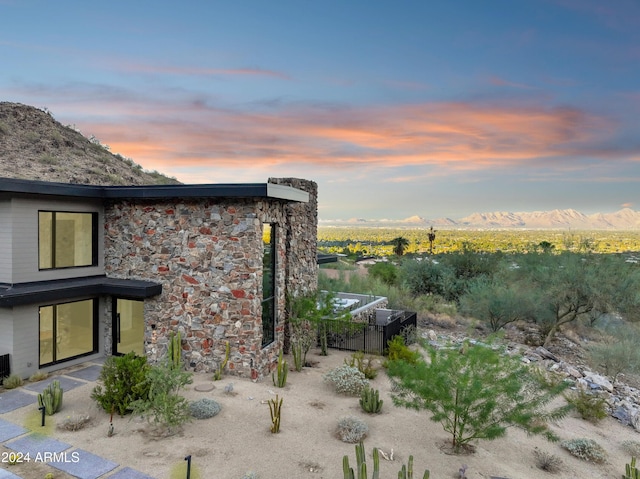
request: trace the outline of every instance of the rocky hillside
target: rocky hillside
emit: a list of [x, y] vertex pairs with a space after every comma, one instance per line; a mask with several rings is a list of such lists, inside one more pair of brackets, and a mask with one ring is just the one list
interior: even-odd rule
[[141, 166], [128, 159], [109, 151], [95, 139], [86, 138], [78, 131], [56, 121], [50, 113], [30, 106], [16, 103], [0, 102], [0, 177], [5, 177], [80, 184], [111, 185], [134, 185], [179, 183], [178, 181], [156, 172], [144, 171]]

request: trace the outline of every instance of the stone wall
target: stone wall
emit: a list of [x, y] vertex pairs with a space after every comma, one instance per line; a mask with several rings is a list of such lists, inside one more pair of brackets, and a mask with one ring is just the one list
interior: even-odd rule
[[[163, 284], [163, 294], [145, 301], [145, 348], [150, 361], [157, 361], [166, 355], [168, 339], [171, 331], [181, 331], [183, 358], [190, 370], [214, 372], [223, 360], [227, 341], [231, 351], [226, 373], [256, 378], [269, 374], [277, 359], [277, 353], [282, 345], [287, 291], [304, 289], [317, 284], [316, 245], [317, 207], [314, 190], [312, 208], [297, 208], [282, 200], [214, 198], [160, 203], [148, 200], [111, 202], [105, 209], [105, 269], [108, 276], [156, 281]], [[262, 344], [261, 302], [262, 294], [263, 223], [276, 223], [276, 276], [277, 312], [276, 341], [263, 349]], [[308, 187], [316, 183], [302, 182]], [[307, 224], [312, 215], [313, 226]]]

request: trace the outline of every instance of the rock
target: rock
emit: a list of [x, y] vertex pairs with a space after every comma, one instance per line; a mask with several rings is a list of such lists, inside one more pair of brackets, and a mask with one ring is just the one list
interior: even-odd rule
[[536, 353], [546, 359], [550, 359], [554, 361], [555, 362], [559, 362], [559, 359], [552, 353], [545, 348], [541, 346], [540, 346], [535, 349]]
[[635, 410], [635, 414], [632, 415], [630, 420], [630, 424], [636, 431], [640, 431], [640, 412]]
[[216, 388], [215, 387], [212, 383], [202, 383], [204, 384], [199, 384], [194, 387], [194, 390], [200, 392], [209, 392]]
[[585, 374], [584, 380], [585, 379], [589, 385], [590, 389], [603, 389], [609, 392], [613, 392], [613, 386], [611, 382], [605, 377], [594, 373]]
[[571, 366], [567, 365], [566, 364], [564, 369], [567, 375], [576, 379], [582, 378], [583, 376], [581, 372], [575, 368]]
[[430, 329], [427, 333], [427, 338], [431, 341], [437, 341], [437, 335], [434, 330]]

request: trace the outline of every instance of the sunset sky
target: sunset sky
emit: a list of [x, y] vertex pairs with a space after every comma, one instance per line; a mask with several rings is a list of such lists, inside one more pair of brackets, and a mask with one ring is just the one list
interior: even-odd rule
[[627, 206], [640, 211], [640, 2], [636, 0], [400, 0], [339, 1], [261, 0], [168, 2], [152, 1], [0, 0], [0, 99], [49, 109], [60, 123], [72, 125], [149, 170], [157, 170], [186, 183], [266, 182], [271, 175], [310, 178], [318, 183], [320, 219], [438, 217], [460, 218], [474, 212], [527, 211], [573, 208], [585, 213], [612, 212]]

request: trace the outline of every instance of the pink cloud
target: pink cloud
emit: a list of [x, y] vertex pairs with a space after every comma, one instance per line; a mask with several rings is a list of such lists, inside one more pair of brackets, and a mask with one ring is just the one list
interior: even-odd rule
[[[257, 112], [211, 106], [207, 102], [195, 101], [174, 104], [130, 99], [112, 100], [106, 103], [100, 102], [76, 104], [76, 114], [91, 114], [97, 121], [77, 122], [85, 134], [93, 134], [117, 152], [133, 159], [147, 168], [171, 172], [173, 168], [244, 168], [255, 167], [274, 168], [292, 164], [334, 169], [356, 168], [360, 170], [385, 169], [396, 167], [433, 165], [446, 170], [477, 170], [495, 167], [516, 167], [542, 165], [556, 168], [556, 158], [575, 157], [570, 163], [579, 169], [581, 156], [618, 157], [623, 154], [599, 146], [615, 134], [615, 125], [605, 119], [577, 109], [528, 106], [483, 105], [470, 103], [431, 103], [353, 108], [342, 108], [301, 105], [280, 105], [275, 109]], [[395, 181], [403, 181], [401, 174]]]

